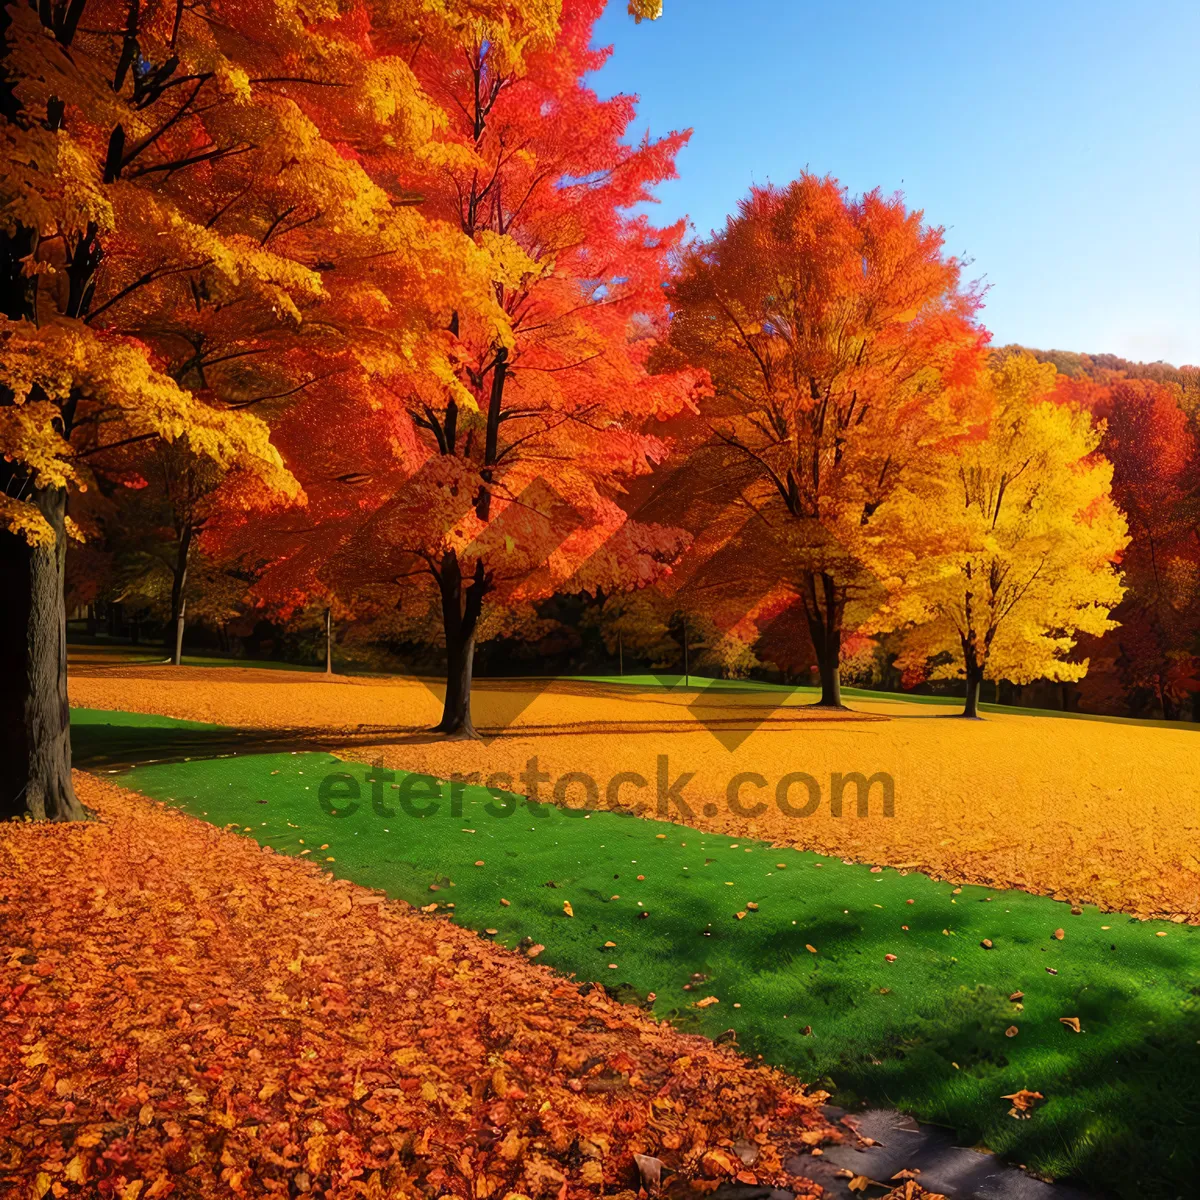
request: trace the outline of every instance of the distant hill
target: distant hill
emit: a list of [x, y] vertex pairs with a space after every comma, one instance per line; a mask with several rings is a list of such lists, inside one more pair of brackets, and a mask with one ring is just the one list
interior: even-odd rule
[[1001, 354], [1025, 350], [1042, 362], [1052, 363], [1060, 373], [1068, 376], [1102, 380], [1111, 375], [1122, 375], [1128, 378], [1141, 378], [1177, 385], [1186, 392], [1200, 389], [1200, 366], [1187, 365], [1178, 367], [1160, 360], [1148, 363], [1131, 361], [1116, 355], [1107, 353], [1091, 354], [1054, 349], [1044, 350], [1014, 344], [1001, 348]]

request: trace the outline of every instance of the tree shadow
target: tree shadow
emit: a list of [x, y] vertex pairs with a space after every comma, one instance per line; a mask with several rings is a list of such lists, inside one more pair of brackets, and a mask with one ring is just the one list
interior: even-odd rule
[[424, 744], [439, 740], [435, 735], [390, 727], [350, 730], [300, 728], [264, 729], [223, 727], [153, 726], [73, 722], [71, 728], [72, 762], [77, 769], [120, 771], [146, 765], [246, 755], [329, 751], [338, 748], [403, 744]]

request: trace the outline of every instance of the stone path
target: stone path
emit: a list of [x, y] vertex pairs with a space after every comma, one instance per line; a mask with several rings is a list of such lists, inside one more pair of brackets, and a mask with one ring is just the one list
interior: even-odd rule
[[[947, 1196], [947, 1200], [1099, 1200], [1098, 1195], [1065, 1185], [1043, 1183], [992, 1154], [958, 1146], [951, 1132], [941, 1127], [920, 1124], [911, 1117], [893, 1110], [872, 1109], [854, 1114], [852, 1120], [859, 1133], [877, 1144], [858, 1148], [848, 1144], [827, 1148], [821, 1158], [804, 1157], [794, 1162], [795, 1171], [821, 1184], [830, 1200], [867, 1200], [882, 1196], [896, 1173], [906, 1169], [921, 1171], [916, 1180], [927, 1190]], [[712, 1200], [791, 1200], [791, 1193], [775, 1189], [740, 1186], [718, 1188]], [[838, 1170], [848, 1170], [883, 1185], [855, 1193], [849, 1190], [848, 1179], [838, 1177]], [[826, 1111], [834, 1121], [845, 1115], [844, 1111], [830, 1106]]]

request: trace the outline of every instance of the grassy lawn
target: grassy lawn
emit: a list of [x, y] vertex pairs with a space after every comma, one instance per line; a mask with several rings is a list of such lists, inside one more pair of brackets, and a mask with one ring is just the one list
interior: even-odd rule
[[[914, 872], [886, 870], [631, 816], [529, 805], [520, 797], [430, 781], [317, 753], [244, 753], [235, 730], [150, 716], [79, 710], [74, 739], [82, 763], [218, 826], [232, 825], [281, 853], [311, 856], [337, 874], [445, 915], [508, 945], [541, 944], [540, 961], [619, 991], [683, 1026], [715, 1036], [733, 1028], [740, 1047], [815, 1083], [826, 1081], [840, 1101], [888, 1103], [939, 1123], [1049, 1175], [1068, 1176], [1130, 1196], [1184, 1194], [1194, 1158], [1187, 1134], [1200, 1124], [1200, 929], [1084, 909], [1016, 891], [953, 887]], [[1030, 1120], [1014, 1120], [1003, 1097], [1024, 1088], [1047, 1097]], [[128, 772], [110, 763], [145, 762]], [[1078, 1017], [1079, 1034], [1059, 1020]]]

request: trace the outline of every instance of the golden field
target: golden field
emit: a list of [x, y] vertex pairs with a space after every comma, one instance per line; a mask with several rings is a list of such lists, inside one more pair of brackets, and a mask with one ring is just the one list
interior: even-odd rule
[[[473, 707], [482, 742], [444, 742], [424, 731], [441, 716], [433, 685], [400, 677], [354, 678], [261, 669], [118, 665], [83, 659], [72, 662], [71, 704], [149, 713], [260, 730], [283, 732], [346, 757], [447, 779], [457, 774], [525, 794], [519, 775], [536, 755], [543, 800], [567, 772], [583, 773], [596, 783], [601, 805], [613, 776], [628, 772], [647, 781], [644, 789], [627, 779], [618, 794], [621, 802], [691, 825], [882, 865], [916, 869], [950, 880], [1024, 889], [1134, 914], [1200, 922], [1200, 729], [999, 713], [976, 723], [956, 719], [953, 709], [901, 701], [852, 701], [853, 712], [831, 713], [807, 708], [808, 698], [714, 690], [700, 694], [578, 682], [479, 681]], [[855, 786], [846, 788], [843, 816], [830, 811], [831, 775], [885, 772], [894, 782], [894, 816], [883, 816], [880, 786], [873, 788], [868, 816], [857, 815]], [[776, 786], [786, 774], [811, 775], [819, 791], [811, 816], [788, 815], [776, 804]], [[691, 774], [678, 791], [691, 816], [672, 803], [659, 809], [658, 778], [664, 756], [668, 786]], [[728, 801], [729, 782], [742, 773], [758, 774], [740, 793], [743, 811], [765, 800], [765, 811], [741, 816]], [[806, 784], [796, 780], [786, 797], [795, 812], [811, 798]], [[576, 779], [559, 795], [569, 803], [585, 804], [586, 781]]]

